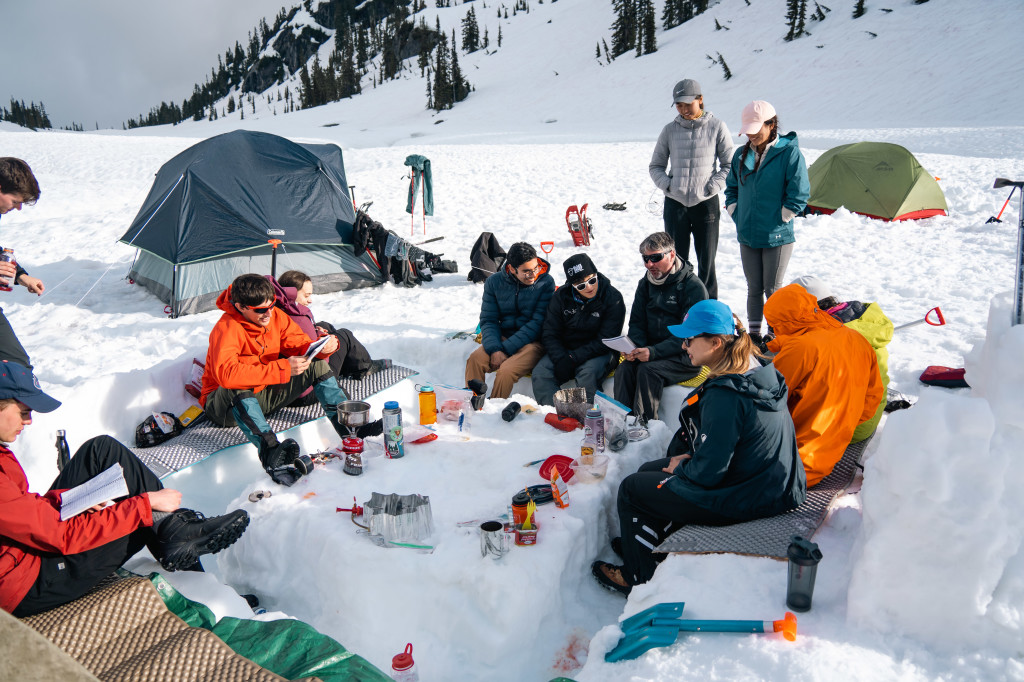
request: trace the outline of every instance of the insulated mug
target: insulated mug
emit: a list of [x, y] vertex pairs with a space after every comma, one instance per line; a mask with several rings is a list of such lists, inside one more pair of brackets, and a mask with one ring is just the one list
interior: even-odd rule
[[810, 611], [817, 567], [823, 555], [816, 544], [799, 536], [792, 536], [787, 552], [788, 560], [787, 606], [797, 612]]
[[510, 547], [508, 537], [504, 531], [504, 526], [501, 522], [492, 520], [484, 522], [480, 526], [480, 545], [482, 557], [486, 557], [489, 553], [495, 559], [499, 559], [509, 552]]

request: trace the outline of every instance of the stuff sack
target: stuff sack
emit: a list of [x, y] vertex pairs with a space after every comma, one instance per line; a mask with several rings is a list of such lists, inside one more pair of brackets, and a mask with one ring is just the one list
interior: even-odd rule
[[930, 385], [951, 388], [970, 388], [969, 384], [965, 380], [965, 368], [953, 368], [941, 366], [928, 366], [918, 379], [923, 383]]
[[179, 419], [171, 413], [167, 412], [154, 413], [145, 419], [136, 429], [135, 445], [140, 448], [146, 448], [158, 445], [182, 433], [184, 427]]
[[184, 387], [186, 392], [198, 400], [201, 395], [203, 374], [205, 370], [205, 364], [197, 358], [193, 358], [192, 364], [190, 368], [190, 376], [188, 381]]

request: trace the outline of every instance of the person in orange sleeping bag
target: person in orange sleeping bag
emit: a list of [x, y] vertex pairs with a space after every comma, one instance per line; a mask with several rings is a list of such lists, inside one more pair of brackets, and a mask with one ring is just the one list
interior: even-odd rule
[[776, 353], [772, 363], [784, 377], [789, 388], [788, 406], [795, 425], [799, 453], [805, 469], [808, 487], [815, 485], [831, 472], [849, 444], [857, 426], [872, 417], [884, 393], [874, 351], [862, 335], [848, 328], [818, 307], [816, 299], [798, 284], [791, 284], [776, 291], [765, 304], [764, 315], [776, 335], [767, 347]]

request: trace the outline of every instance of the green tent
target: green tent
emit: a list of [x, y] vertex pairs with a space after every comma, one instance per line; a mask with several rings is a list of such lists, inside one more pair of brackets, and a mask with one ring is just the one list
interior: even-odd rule
[[829, 149], [808, 168], [811, 191], [807, 207], [808, 213], [830, 214], [840, 207], [870, 217], [887, 221], [917, 219], [946, 214], [947, 204], [935, 178], [930, 175], [907, 149], [895, 144], [876, 142], [859, 142]]

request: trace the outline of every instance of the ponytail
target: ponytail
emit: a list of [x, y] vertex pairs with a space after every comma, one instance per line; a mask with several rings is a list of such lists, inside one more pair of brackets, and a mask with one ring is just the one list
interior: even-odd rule
[[735, 335], [729, 334], [715, 335], [723, 341], [721, 351], [717, 359], [708, 365], [709, 371], [709, 378], [731, 374], [743, 374], [749, 369], [751, 356], [761, 359], [765, 359], [747, 332], [742, 322], [733, 314], [736, 331]]

